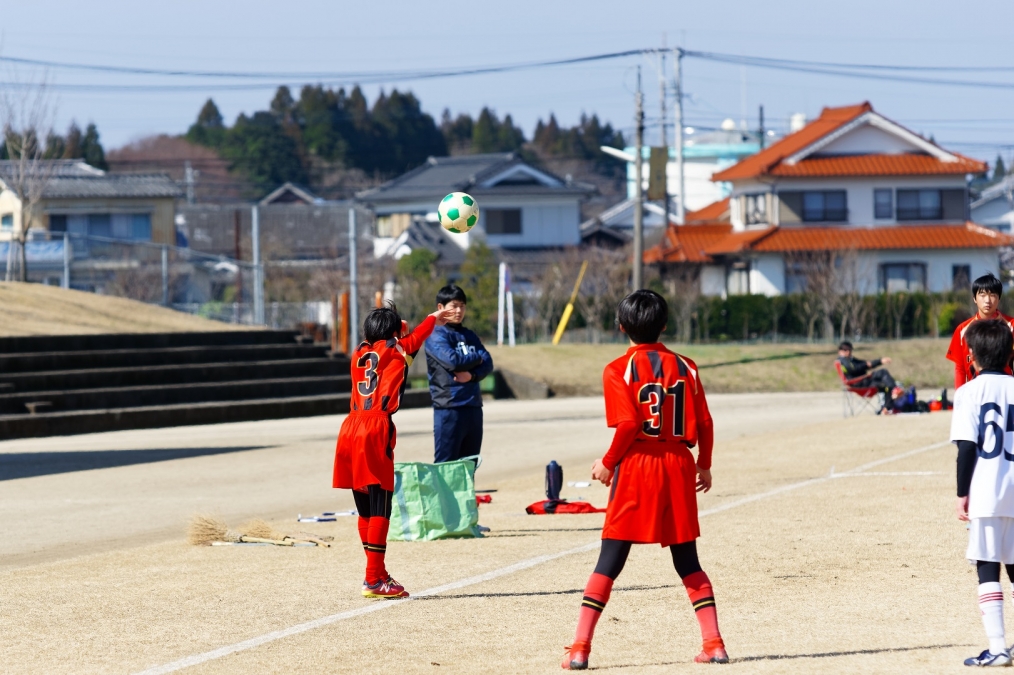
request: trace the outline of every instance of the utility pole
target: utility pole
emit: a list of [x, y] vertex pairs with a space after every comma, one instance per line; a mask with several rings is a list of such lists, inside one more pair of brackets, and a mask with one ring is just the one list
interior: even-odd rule
[[241, 217], [239, 209], [234, 211], [234, 259], [237, 263], [236, 286], [235, 302], [241, 303], [243, 300], [243, 284], [241, 260], [241, 236], [240, 232], [241, 226]]
[[187, 205], [191, 205], [195, 203], [195, 173], [189, 160], [185, 161], [185, 174], [186, 196]]
[[252, 222], [251, 227], [253, 272], [254, 276], [253, 283], [253, 320], [256, 325], [261, 325], [265, 324], [264, 315], [264, 276], [260, 253], [260, 241], [259, 210], [258, 205], [254, 203], [251, 214]]
[[663, 33], [662, 49], [659, 53], [659, 74], [660, 96], [660, 121], [661, 145], [665, 151], [665, 192], [663, 198], [664, 227], [668, 227], [669, 221], [668, 165], [669, 152], [667, 138], [666, 83], [665, 82], [665, 63], [666, 41], [665, 36]]
[[640, 67], [638, 67], [637, 80], [637, 90], [635, 96], [635, 123], [636, 127], [635, 170], [635, 196], [633, 225], [634, 229], [633, 267], [633, 290], [638, 290], [642, 288], [643, 248], [643, 192], [642, 179], [644, 117]]
[[765, 134], [764, 113], [764, 109], [763, 105], [759, 105], [759, 149], [763, 150], [765, 146]]
[[676, 155], [678, 178], [678, 188], [679, 194], [676, 212], [678, 224], [683, 225], [685, 221], [685, 185], [683, 141], [684, 126], [683, 121], [682, 59], [684, 54], [683, 48], [676, 48], [675, 69], [675, 133]]
[[349, 341], [350, 349], [355, 350], [358, 344], [358, 286], [356, 236], [356, 209], [353, 205], [349, 210], [348, 216], [349, 252], [349, 276], [350, 288], [349, 311]]

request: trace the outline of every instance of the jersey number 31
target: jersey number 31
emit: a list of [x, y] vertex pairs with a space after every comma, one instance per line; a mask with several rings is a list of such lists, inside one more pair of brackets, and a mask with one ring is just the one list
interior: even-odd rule
[[[684, 436], [684, 413], [685, 381], [680, 379], [676, 383], [666, 388], [660, 383], [649, 383], [640, 388], [638, 395], [638, 402], [647, 407], [647, 414], [642, 424], [642, 430], [645, 435], [656, 437], [660, 436], [666, 416], [671, 414], [671, 423], [672, 436], [678, 438]], [[667, 409], [666, 402], [672, 398], [671, 413]]]

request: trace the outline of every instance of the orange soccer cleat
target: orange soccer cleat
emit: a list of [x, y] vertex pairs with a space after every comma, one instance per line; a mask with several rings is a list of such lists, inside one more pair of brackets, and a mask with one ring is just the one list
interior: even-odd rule
[[588, 668], [588, 660], [591, 647], [590, 643], [580, 642], [576, 642], [566, 648], [566, 652], [560, 667], [566, 670], [584, 670]]
[[393, 599], [409, 597], [409, 593], [405, 591], [404, 587], [388, 575], [386, 579], [380, 580], [372, 584], [364, 583], [362, 590], [362, 595], [367, 598], [374, 599]]
[[701, 653], [695, 657], [694, 661], [698, 663], [711, 663], [724, 664], [729, 662], [729, 657], [725, 649], [724, 644], [721, 638], [713, 638], [705, 641]]

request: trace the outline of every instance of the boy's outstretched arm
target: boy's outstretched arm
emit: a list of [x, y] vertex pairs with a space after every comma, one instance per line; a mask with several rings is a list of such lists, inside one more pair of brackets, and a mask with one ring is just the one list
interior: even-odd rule
[[445, 325], [450, 310], [443, 310], [438, 310], [427, 316], [410, 334], [399, 340], [402, 348], [409, 354], [414, 354], [418, 352], [424, 341], [429, 337], [436, 325]]

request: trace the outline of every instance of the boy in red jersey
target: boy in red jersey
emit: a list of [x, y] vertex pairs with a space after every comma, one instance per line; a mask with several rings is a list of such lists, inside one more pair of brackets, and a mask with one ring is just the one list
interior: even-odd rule
[[[617, 429], [607, 454], [592, 465], [592, 477], [611, 487], [598, 562], [585, 589], [574, 643], [568, 648], [562, 664], [563, 669], [586, 670], [595, 626], [610, 596], [613, 583], [623, 567], [633, 543], [656, 543], [670, 548], [675, 568], [686, 588], [702, 631], [703, 649], [694, 661], [709, 663], [728, 663], [728, 657], [719, 630], [711, 583], [699, 564], [696, 547], [699, 532], [696, 491], [709, 491], [713, 482], [710, 471], [714, 427], [694, 362], [669, 350], [657, 340], [667, 324], [668, 310], [665, 299], [650, 290], [639, 290], [627, 296], [619, 305], [617, 313], [621, 330], [630, 338], [631, 346], [625, 355], [606, 366], [603, 376], [607, 426]], [[698, 445], [697, 463], [689, 450]]]
[[[973, 283], [972, 292], [977, 311], [976, 315], [958, 325], [955, 330], [945, 357], [955, 363], [955, 391], [977, 375], [965, 336], [968, 327], [975, 321], [989, 319], [1000, 319], [1014, 332], [1014, 319], [999, 312], [999, 304], [1002, 293], [1002, 283], [997, 277], [990, 273], [977, 278]], [[1008, 375], [1014, 373], [1009, 364], [1005, 370]]]
[[409, 334], [394, 305], [370, 311], [364, 322], [364, 340], [353, 353], [351, 371], [352, 386], [351, 411], [343, 423], [337, 441], [333, 477], [333, 488], [352, 489], [358, 513], [358, 529], [367, 559], [366, 574], [361, 594], [368, 598], [398, 598], [410, 595], [387, 572], [384, 559], [394, 490], [394, 469], [393, 452], [396, 441], [396, 430], [391, 417], [398, 409], [405, 386], [408, 367], [423, 343], [436, 326], [445, 323], [449, 310], [439, 310], [430, 315]]

